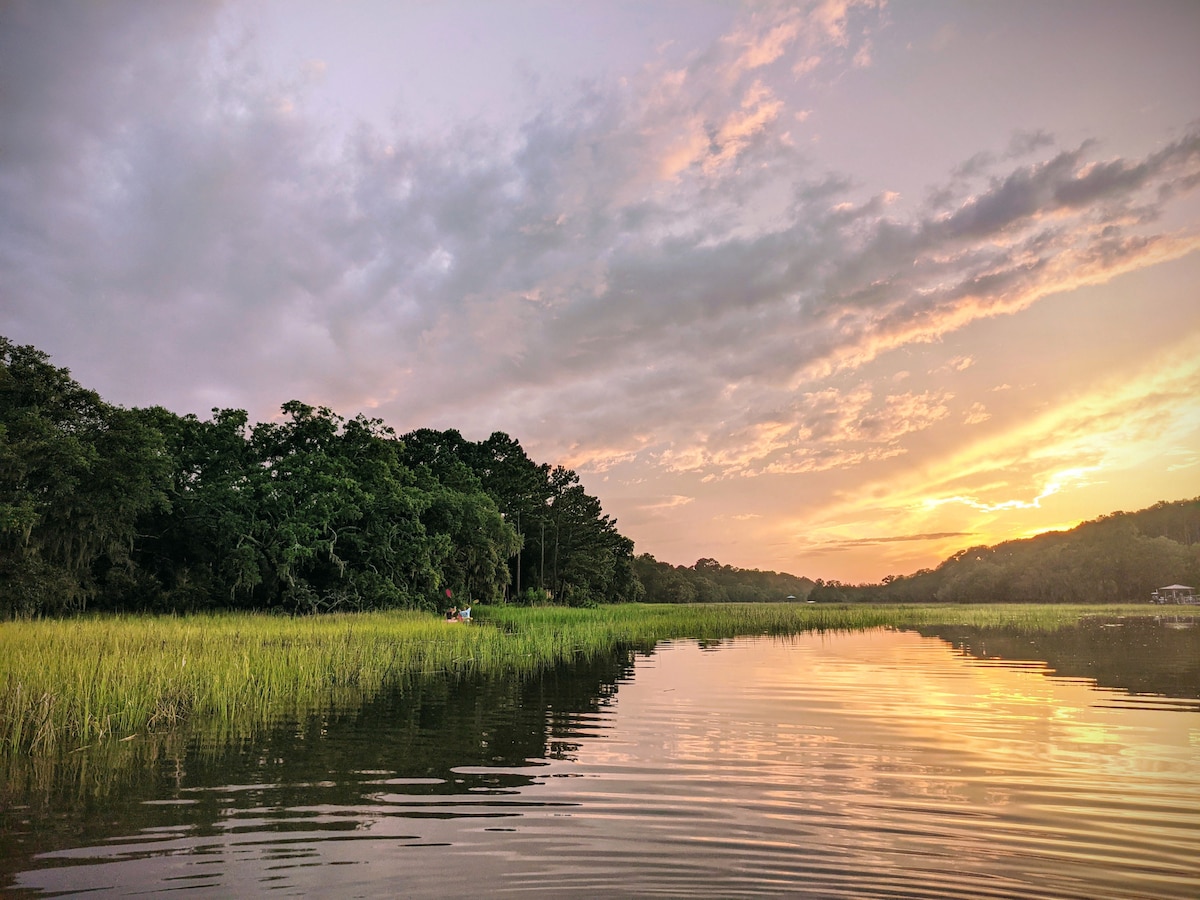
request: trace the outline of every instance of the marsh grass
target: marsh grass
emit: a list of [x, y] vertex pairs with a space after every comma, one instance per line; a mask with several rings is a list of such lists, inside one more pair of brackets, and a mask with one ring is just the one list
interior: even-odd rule
[[649, 650], [660, 640], [676, 638], [712, 639], [742, 635], [857, 630], [882, 626], [965, 625], [1048, 629], [1076, 623], [1083, 615], [1145, 613], [1145, 608], [999, 605], [949, 606], [840, 606], [763, 604], [625, 605], [592, 609], [544, 608], [478, 608], [475, 625], [448, 623], [427, 614], [399, 612], [292, 618], [254, 614], [106, 617], [0, 623], [0, 757], [59, 757], [89, 746], [171, 733], [185, 724], [228, 739], [245, 736], [270, 723], [356, 702], [389, 684], [438, 673], [483, 674], [497, 677], [534, 672], [623, 647]]

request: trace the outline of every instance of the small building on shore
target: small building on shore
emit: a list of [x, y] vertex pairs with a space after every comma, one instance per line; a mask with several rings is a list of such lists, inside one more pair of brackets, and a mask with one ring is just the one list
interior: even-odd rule
[[1197, 596], [1193, 587], [1179, 584], [1175, 584], [1160, 588], [1152, 593], [1151, 602], [1162, 604], [1184, 604], [1193, 605], [1200, 604], [1200, 600]]

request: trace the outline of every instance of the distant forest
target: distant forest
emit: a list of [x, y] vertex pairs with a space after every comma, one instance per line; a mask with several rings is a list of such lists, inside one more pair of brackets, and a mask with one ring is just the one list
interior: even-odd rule
[[1116, 512], [1061, 532], [1048, 532], [1032, 538], [1005, 542], [994, 546], [977, 546], [957, 552], [933, 569], [924, 569], [907, 576], [886, 577], [881, 584], [855, 585], [819, 581], [808, 598], [820, 601], [945, 602], [1008, 602], [1081, 603], [1149, 600], [1153, 590], [1174, 582], [1200, 586], [1200, 498], [1161, 503], [1137, 512]]
[[806, 599], [817, 584], [813, 580], [784, 573], [736, 568], [721, 564], [714, 559], [700, 559], [692, 566], [674, 566], [657, 560], [649, 554], [640, 554], [634, 561], [634, 570], [645, 590], [647, 601], [668, 603], [741, 602], [769, 602]]
[[853, 584], [731, 568], [710, 559], [701, 559], [693, 566], [671, 566], [645, 554], [635, 558], [634, 569], [645, 588], [647, 598], [659, 602], [688, 602], [801, 599], [817, 602], [1017, 602], [1072, 603], [1149, 601], [1152, 590], [1174, 582], [1200, 586], [1200, 498], [1162, 503], [1135, 513], [1118, 512], [1082, 524], [1069, 531], [1046, 533], [1033, 538], [961, 550], [933, 569], [922, 569], [910, 575], [887, 576], [878, 584]]
[[130, 409], [106, 403], [38, 350], [0, 337], [0, 618], [72, 614], [88, 610], [177, 612], [210, 609], [256, 609], [298, 613], [398, 608], [430, 609], [481, 602], [591, 604], [620, 602], [877, 601], [1007, 601], [1078, 602], [1146, 599], [1153, 589], [1173, 580], [1200, 584], [1200, 499], [1161, 504], [1138, 513], [1116, 513], [1067, 532], [961, 551], [935, 568], [869, 585], [851, 585], [733, 567], [705, 558], [686, 568], [639, 555], [571, 469], [532, 461], [516, 439], [499, 431], [477, 443], [454, 431], [420, 429], [399, 436], [378, 419], [349, 418], [293, 400], [283, 405], [281, 422], [251, 424], [244, 410], [216, 409], [207, 420], [158, 408]]

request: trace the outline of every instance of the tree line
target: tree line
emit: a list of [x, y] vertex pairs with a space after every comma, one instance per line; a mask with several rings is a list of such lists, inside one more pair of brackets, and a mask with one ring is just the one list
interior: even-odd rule
[[724, 566], [712, 559], [699, 559], [694, 566], [673, 566], [644, 553], [634, 558], [634, 569], [648, 598], [656, 602], [740, 602], [794, 600], [831, 603], [1028, 602], [1055, 603], [1127, 602], [1148, 600], [1153, 590], [1174, 582], [1200, 587], [1200, 499], [1164, 501], [1138, 512], [1115, 512], [1071, 529], [988, 546], [974, 546], [955, 553], [937, 566], [906, 575], [887, 575], [881, 582], [855, 584]]
[[1164, 501], [1138, 512], [1117, 512], [1083, 523], [1073, 529], [987, 546], [975, 546], [957, 552], [932, 569], [923, 569], [909, 575], [885, 577], [881, 583], [853, 585], [818, 580], [808, 599], [827, 602], [1018, 602], [1073, 603], [1146, 601], [1157, 588], [1176, 582], [1200, 587], [1200, 497], [1188, 500]]
[[244, 410], [218, 409], [206, 420], [157, 407], [128, 409], [105, 402], [38, 350], [0, 337], [0, 617], [67, 614], [85, 610], [180, 611], [210, 608], [265, 609], [291, 613], [396, 608], [431, 609], [480, 601], [548, 601], [578, 605], [642, 599], [643, 591], [633, 571], [633, 545], [569, 469], [533, 462], [516, 440], [498, 431], [482, 443], [465, 440], [458, 432], [421, 429], [399, 437], [379, 419], [341, 416], [294, 400], [283, 405], [281, 421], [251, 424]]
[[157, 407], [128, 409], [106, 403], [33, 346], [18, 346], [0, 335], [0, 616], [61, 615], [87, 610], [182, 611], [219, 608], [276, 610], [291, 613], [398, 608], [430, 609], [479, 601], [581, 605], [642, 600], [673, 603], [811, 600], [819, 602], [1078, 602], [1139, 600], [1166, 583], [1200, 584], [1200, 499], [1162, 503], [1136, 513], [1118, 512], [1068, 531], [962, 550], [933, 568], [859, 585], [732, 567], [708, 558], [680, 567], [640, 554], [570, 469], [532, 461], [517, 440], [500, 431], [477, 443], [452, 430], [419, 429], [400, 436], [378, 419], [344, 417], [297, 401], [283, 404], [281, 421], [251, 424], [244, 410], [216, 409], [207, 420]]
[[634, 569], [645, 590], [647, 598], [666, 603], [744, 602], [771, 602], [805, 600], [816, 584], [811, 579], [783, 573], [740, 568], [724, 565], [712, 558], [702, 558], [692, 566], [676, 566], [656, 560], [651, 554], [639, 554], [634, 561]]

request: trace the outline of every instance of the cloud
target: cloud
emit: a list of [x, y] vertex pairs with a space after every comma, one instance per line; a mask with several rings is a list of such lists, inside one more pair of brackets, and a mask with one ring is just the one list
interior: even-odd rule
[[[854, 496], [823, 512], [832, 521], [854, 519], [866, 505], [879, 506], [879, 496], [887, 497], [887, 507], [899, 520], [918, 525], [934, 521], [949, 524], [945, 518], [931, 518], [949, 507], [989, 514], [1005, 511], [1039, 509], [1049, 498], [1072, 493], [1141, 468], [1148, 461], [1175, 447], [1194, 447], [1200, 422], [1200, 339], [1192, 335], [1165, 349], [1161, 357], [1132, 367], [1048, 409], [1016, 427], [969, 444], [924, 467], [883, 484], [859, 483]], [[984, 522], [969, 519], [973, 530], [982, 530]]]
[[641, 503], [637, 504], [637, 509], [645, 511], [657, 511], [673, 509], [690, 504], [694, 501], [693, 497], [678, 495], [672, 495], [672, 496], [653, 498]]
[[873, 9], [881, 5], [871, 0], [822, 0], [812, 6], [808, 14], [809, 30], [813, 40], [824, 40], [836, 46], [845, 47], [849, 42], [848, 21], [855, 8]]
[[991, 414], [987, 410], [984, 404], [980, 402], [974, 402], [963, 419], [963, 424], [968, 425], [980, 424], [991, 418]]
[[759, 68], [775, 61], [783, 54], [795, 39], [800, 29], [800, 22], [795, 16], [789, 16], [783, 21], [775, 25], [764, 33], [759, 33], [754, 30], [748, 30], [734, 37], [735, 41], [742, 41], [744, 49], [736, 64], [738, 70], [749, 70]]
[[721, 165], [737, 158], [754, 137], [764, 132], [778, 117], [783, 105], [762, 83], [756, 81], [744, 95], [740, 109], [730, 114], [711, 141], [714, 152], [705, 162], [705, 170], [712, 173]]
[[912, 534], [880, 536], [852, 539], [822, 541], [820, 545], [834, 549], [841, 547], [846, 548], [901, 542], [929, 541], [972, 536], [972, 532], [955, 531], [957, 532], [941, 532], [921, 534]]
[[721, 43], [736, 50], [736, 57], [726, 66], [726, 78], [735, 79], [749, 72], [762, 69], [790, 56], [792, 76], [798, 78], [808, 75], [830, 57], [835, 57], [856, 68], [869, 67], [871, 59], [871, 41], [850, 26], [852, 22], [878, 12], [883, 4], [872, 0], [819, 0], [798, 4], [767, 4], [751, 12]]
[[1103, 148], [1091, 142], [1060, 150], [1043, 132], [1020, 133], [1005, 149], [984, 148], [932, 190], [938, 201], [904, 208], [889, 189], [870, 192], [845, 174], [817, 171], [788, 135], [798, 123], [785, 87], [800, 73], [851, 69], [870, 45], [856, 22], [876, 5], [826, 2], [802, 8], [771, 7], [743, 19], [731, 38], [673, 65], [651, 63], [621, 82], [584, 84], [567, 103], [547, 104], [509, 132], [466, 123], [429, 136], [364, 124], [349, 134], [329, 132], [306, 99], [312, 71], [281, 79], [265, 73], [253, 36], [229, 37], [209, 5], [121, 5], [118, 12], [55, 4], [8, 5], [0, 31], [0, 81], [30, 86], [0, 98], [7, 143], [0, 178], [0, 258], [8, 278], [3, 327], [50, 350], [83, 354], [71, 364], [114, 400], [205, 412], [210, 405], [243, 404], [264, 418], [292, 395], [352, 412], [367, 408], [401, 430], [424, 426], [513, 432], [540, 455], [599, 473], [640, 465], [711, 479], [832, 471], [903, 456], [911, 439], [951, 418], [953, 394], [933, 389], [896, 392], [841, 381], [890, 350], [932, 343], [978, 319], [1014, 313], [1050, 294], [1184, 254], [1200, 246], [1195, 230], [1169, 230], [1157, 223], [1200, 176], [1200, 131], [1140, 158], [1095, 158]]
[[821, 57], [813, 55], [807, 56], [799, 60], [792, 66], [792, 74], [798, 78], [808, 74], [815, 70], [821, 64]]
[[975, 364], [974, 358], [967, 356], [955, 356], [947, 361], [935, 371], [939, 373], [947, 373], [964, 371]]
[[1042, 502], [1068, 488], [1089, 484], [1091, 474], [1100, 470], [1099, 465], [1098, 466], [1074, 467], [1050, 473], [1046, 476], [1039, 493], [1029, 499], [1015, 498], [987, 502], [970, 495], [960, 495], [930, 498], [925, 501], [926, 509], [934, 509], [949, 504], [959, 504], [979, 511], [991, 513], [1003, 510], [1040, 508]]
[[1051, 148], [1055, 146], [1055, 141], [1052, 135], [1041, 129], [1033, 130], [1018, 130], [1013, 133], [1005, 154], [1007, 159], [1015, 159], [1029, 155], [1040, 150]]

